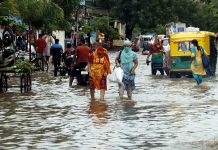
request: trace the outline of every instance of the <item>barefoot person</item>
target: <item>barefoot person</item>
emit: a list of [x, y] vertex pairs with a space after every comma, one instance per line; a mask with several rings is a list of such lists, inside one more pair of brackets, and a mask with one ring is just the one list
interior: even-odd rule
[[199, 85], [202, 83], [202, 76], [205, 76], [206, 74], [205, 68], [203, 67], [201, 53], [202, 55], [202, 51], [204, 51], [205, 52], [203, 48], [204, 47], [199, 46], [198, 41], [195, 39], [190, 42], [194, 45], [191, 48], [191, 62], [192, 60], [191, 66], [192, 74], [198, 86]]
[[136, 69], [138, 65], [138, 61], [136, 53], [132, 51], [131, 44], [132, 44], [129, 40], [125, 40], [127, 41], [124, 41], [124, 48], [123, 50], [119, 52], [115, 60], [116, 65], [118, 66], [120, 65], [124, 72], [123, 82], [125, 86], [126, 87], [119, 85], [119, 95], [122, 100], [123, 97], [124, 91], [124, 87], [127, 92], [128, 98], [128, 99], [132, 99], [132, 92], [135, 88], [135, 69]]
[[110, 72], [111, 74], [109, 58], [107, 54], [107, 50], [106, 49], [102, 47], [98, 47], [91, 55], [89, 59], [89, 63], [88, 66], [90, 78], [89, 81], [90, 90], [91, 98], [93, 101], [95, 98], [95, 89], [100, 90], [100, 100], [104, 100], [105, 91], [107, 90], [107, 76]]

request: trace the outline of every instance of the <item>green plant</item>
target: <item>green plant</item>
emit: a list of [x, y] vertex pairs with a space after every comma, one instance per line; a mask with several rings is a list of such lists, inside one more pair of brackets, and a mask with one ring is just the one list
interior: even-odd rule
[[17, 60], [15, 63], [15, 65], [11, 67], [15, 70], [15, 72], [19, 73], [23, 72], [24, 73], [32, 73], [34, 68], [34, 67], [30, 62], [21, 60]]

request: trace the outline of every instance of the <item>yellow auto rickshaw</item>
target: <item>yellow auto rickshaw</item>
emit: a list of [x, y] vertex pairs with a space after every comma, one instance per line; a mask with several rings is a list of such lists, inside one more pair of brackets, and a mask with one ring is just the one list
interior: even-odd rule
[[170, 60], [169, 73], [170, 77], [180, 77], [181, 75], [185, 75], [192, 76], [191, 67], [191, 41], [194, 39], [198, 40], [199, 45], [203, 47], [205, 51], [208, 56], [210, 62], [210, 66], [207, 70], [207, 75], [211, 76], [215, 75], [217, 59], [217, 52], [216, 50], [214, 41], [215, 37], [215, 33], [204, 31], [200, 31], [196, 32], [186, 32], [176, 33], [170, 36]]

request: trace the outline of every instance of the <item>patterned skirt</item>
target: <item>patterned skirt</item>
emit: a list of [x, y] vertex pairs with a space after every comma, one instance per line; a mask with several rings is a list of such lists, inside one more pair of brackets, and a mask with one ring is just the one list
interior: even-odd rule
[[102, 89], [107, 90], [107, 80], [106, 76], [102, 76], [101, 80], [99, 81], [93, 81], [95, 80], [91, 77], [89, 77], [89, 85], [90, 89], [99, 89], [97, 90]]

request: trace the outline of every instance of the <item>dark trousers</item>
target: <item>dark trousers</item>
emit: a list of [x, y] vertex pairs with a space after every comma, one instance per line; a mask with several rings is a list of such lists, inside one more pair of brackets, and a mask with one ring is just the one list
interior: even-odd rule
[[53, 59], [54, 71], [54, 76], [57, 76], [58, 69], [60, 65], [61, 59]]
[[161, 63], [157, 63], [159, 64], [152, 63], [151, 65], [152, 75], [156, 75], [158, 69], [158, 71], [162, 74], [160, 75], [164, 75], [164, 69], [162, 68], [163, 64]]

